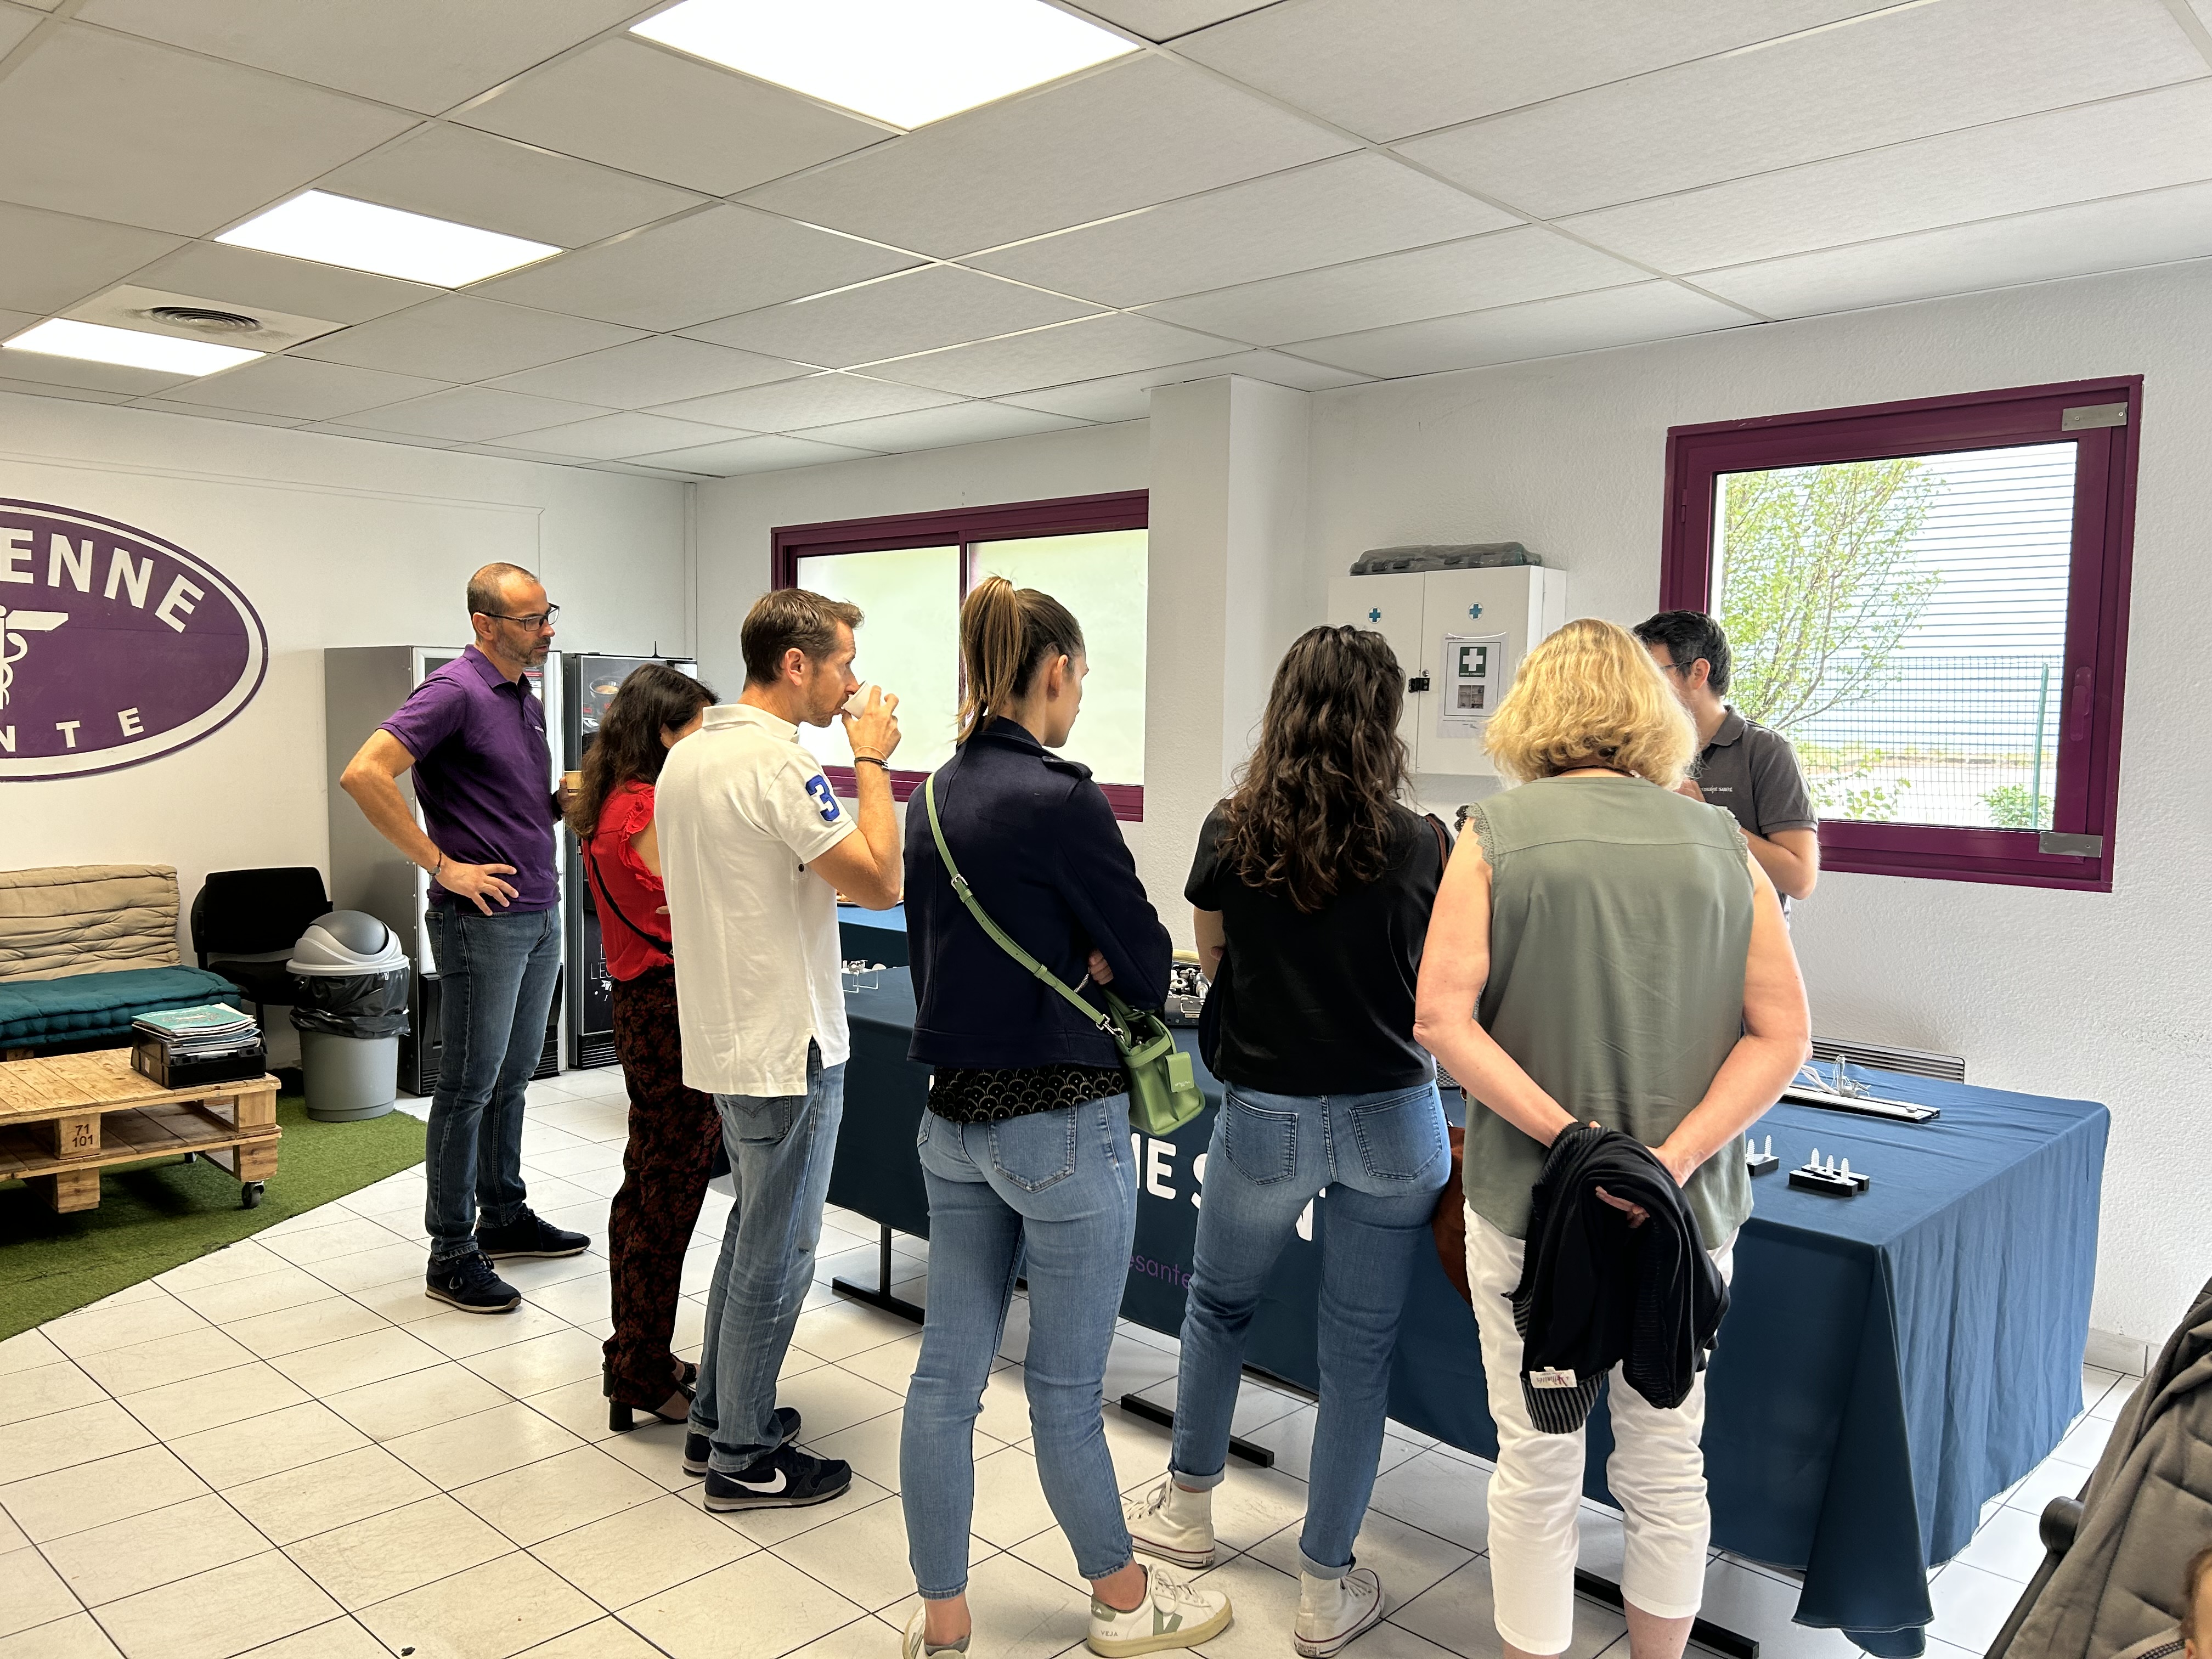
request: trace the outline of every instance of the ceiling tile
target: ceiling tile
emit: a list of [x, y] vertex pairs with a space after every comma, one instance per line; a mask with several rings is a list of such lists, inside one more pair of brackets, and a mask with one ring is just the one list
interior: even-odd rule
[[743, 311], [882, 275], [918, 263], [909, 257], [746, 207], [724, 204], [476, 287], [473, 292], [539, 307], [658, 331], [683, 328]]
[[1085, 9], [1097, 17], [1155, 42], [1168, 40], [1240, 14], [1279, 3], [1279, 0], [1090, 0]]
[[123, 36], [64, 23], [9, 79], [0, 107], [0, 198], [193, 236], [211, 232], [415, 125], [409, 116], [283, 79]]
[[1572, 5], [1529, 6], [1522, 0], [1293, 0], [1247, 15], [1179, 44], [1178, 51], [1372, 139], [1387, 141], [1544, 100], [1888, 5], [1894, 0], [1705, 0], [1694, 6], [1654, 5], [1650, 0], [1578, 0]]
[[88, 0], [77, 15], [86, 21], [428, 113], [441, 112], [630, 16], [638, 9], [635, 0], [375, 0], [374, 4], [305, 4], [291, 0]]
[[11, 4], [0, 4], [0, 54], [3, 54], [21, 42], [44, 19], [36, 12]]
[[912, 384], [973, 397], [988, 397], [1223, 355], [1224, 341], [1139, 316], [1111, 313], [1104, 316], [883, 364], [871, 372]]
[[681, 471], [726, 477], [856, 459], [875, 459], [875, 452], [855, 450], [799, 438], [770, 435], [730, 441], [726, 443], [654, 455], [629, 458], [636, 461]]
[[123, 405], [131, 401], [130, 394], [86, 388], [45, 385], [0, 376], [0, 392], [21, 395], [61, 398], [70, 400]]
[[1367, 152], [1241, 184], [979, 257], [975, 265], [1030, 283], [1117, 306], [1133, 306], [1479, 234], [1515, 223], [1516, 218], [1381, 154]]
[[948, 395], [859, 376], [831, 374], [670, 404], [654, 412], [752, 431], [774, 432], [935, 407], [957, 400]]
[[1553, 217], [2202, 76], [2206, 68], [2159, 0], [1944, 0], [1747, 53], [1712, 58], [1581, 93], [1400, 145], [1401, 152], [1471, 187], [1538, 216]]
[[349, 164], [319, 182], [319, 187], [343, 195], [564, 247], [579, 247], [701, 204], [699, 195], [470, 128], [441, 124], [426, 126], [399, 142]]
[[450, 295], [315, 340], [295, 355], [447, 380], [484, 380], [593, 351], [638, 337], [636, 331], [574, 317], [562, 316], [468, 296]]
[[1346, 152], [1355, 146], [1314, 125], [1166, 57], [1140, 55], [1087, 76], [964, 112], [813, 173], [753, 191], [747, 198], [780, 212], [901, 246], [950, 257], [1039, 234]]
[[1168, 302], [1152, 307], [1148, 314], [1263, 345], [1337, 334], [1643, 280], [1645, 273], [1543, 228], [1532, 226], [1501, 231], [1462, 242], [1387, 256]]
[[94, 362], [21, 349], [0, 349], [0, 375], [20, 381], [121, 393], [133, 397], [152, 395], [188, 383], [191, 378], [167, 372]]
[[2020, 118], [1575, 216], [1561, 227], [1622, 255], [1674, 273], [1742, 263], [2212, 177], [2212, 79], [2130, 97]]
[[971, 401], [935, 409], [825, 426], [805, 432], [808, 438], [885, 453], [898, 453], [1002, 439], [1081, 426], [1086, 422], [1050, 413], [982, 401]]
[[787, 91], [623, 36], [608, 40], [524, 78], [455, 118], [464, 124], [717, 196], [729, 194], [887, 139], [886, 130]]
[[630, 461], [589, 461], [582, 464], [586, 470], [610, 472], [679, 483], [695, 482], [714, 475], [680, 471], [664, 467], [642, 466]]
[[956, 267], [937, 265], [831, 293], [745, 313], [685, 331], [690, 337], [775, 353], [828, 368], [844, 368], [1054, 323], [1095, 313], [1095, 307]]
[[638, 454], [699, 447], [740, 435], [726, 427], [634, 412], [609, 415], [544, 429], [532, 429], [513, 435], [512, 447], [532, 449], [571, 459], [618, 459]]
[[1297, 389], [1312, 391], [1362, 383], [1367, 376], [1276, 353], [1255, 351], [1012, 394], [1002, 399], [1006, 404], [1060, 413], [1091, 422], [1111, 422], [1143, 418], [1147, 416], [1152, 387], [1235, 374]]
[[445, 290], [427, 285], [211, 242], [197, 242], [180, 248], [141, 273], [141, 283], [200, 295], [252, 309], [258, 307], [351, 323], [365, 322], [441, 296]]
[[43, 313], [0, 309], [0, 341], [3, 341], [42, 319]]
[[1298, 344], [1299, 353], [1380, 377], [1417, 375], [1656, 340], [1744, 325], [1754, 320], [1741, 312], [1668, 283], [1655, 282], [1638, 286], [1548, 299], [1455, 317], [1440, 318]]
[[535, 464], [575, 467], [582, 465], [578, 458], [560, 453], [528, 449], [508, 444], [478, 443], [464, 446], [467, 453]]
[[179, 246], [179, 237], [40, 210], [0, 204], [0, 306], [19, 307], [43, 314], [64, 309]]
[[475, 386], [461, 386], [355, 415], [350, 423], [380, 432], [416, 434], [477, 443], [575, 421], [605, 412], [587, 406]]
[[2212, 256], [2212, 182], [2137, 194], [1699, 274], [1698, 285], [1771, 316], [1796, 317]]
[[446, 390], [448, 382], [320, 362], [292, 356], [275, 356], [204, 379], [167, 395], [171, 402], [305, 421], [325, 421]]
[[790, 378], [813, 372], [799, 363], [669, 336], [657, 336], [502, 378], [492, 383], [501, 389], [589, 403], [617, 409], [638, 409]]
[[377, 430], [343, 422], [313, 423], [295, 429], [369, 441], [389, 443], [414, 447], [455, 451], [464, 450], [468, 447], [460, 441], [416, 434], [398, 434]]
[[141, 398], [132, 403], [134, 408], [197, 418], [222, 420], [235, 422], [280, 428], [293, 428], [305, 423], [298, 417], [271, 415], [252, 411], [191, 404], [163, 398]]

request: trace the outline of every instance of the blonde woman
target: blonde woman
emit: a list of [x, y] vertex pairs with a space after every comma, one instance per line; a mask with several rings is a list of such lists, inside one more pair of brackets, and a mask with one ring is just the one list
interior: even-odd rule
[[[1583, 1123], [1620, 1132], [1646, 1145], [1674, 1179], [1723, 1279], [1752, 1199], [1741, 1138], [1795, 1073], [1808, 1048], [1806, 999], [1776, 894], [1727, 811], [1674, 793], [1695, 750], [1695, 731], [1643, 646], [1618, 625], [1589, 618], [1571, 623], [1529, 653], [1486, 732], [1486, 747], [1516, 787], [1474, 806], [1438, 895], [1417, 990], [1417, 1036], [1484, 1109], [1470, 1109], [1464, 1159], [1468, 1271], [1500, 1452], [1487, 1497], [1495, 1623], [1509, 1659], [1561, 1654], [1571, 1643], [1583, 1433], [1539, 1432], [1523, 1401], [1522, 1345], [1508, 1299], [1521, 1279], [1534, 1187], [1556, 1137]], [[1656, 1409], [1616, 1371], [1609, 1395], [1615, 1446], [1606, 1473], [1626, 1516], [1624, 1591], [1633, 1659], [1680, 1659], [1701, 1598], [1711, 1527], [1702, 1458], [1703, 1375], [1674, 1409]], [[1638, 1225], [1646, 1212], [1607, 1197]]]
[[[903, 1413], [901, 1492], [920, 1603], [904, 1630], [903, 1659], [967, 1650], [972, 1626], [965, 1595], [974, 1491], [973, 1431], [1018, 1274], [1026, 1273], [1030, 1296], [1025, 1376], [1037, 1476], [1091, 1594], [1087, 1645], [1106, 1659], [1194, 1645], [1220, 1633], [1232, 1617], [1226, 1594], [1136, 1560], [1103, 1428], [1103, 1378], [1127, 1270], [1136, 1204], [1126, 1079], [1114, 1041], [995, 944], [955, 894], [921, 795], [907, 815], [908, 914], [917, 1013], [910, 1057], [934, 1068], [918, 1146], [931, 1217], [930, 1292], [921, 1351]], [[1085, 767], [1050, 752], [1066, 743], [1079, 712], [1088, 659], [1078, 620], [1052, 596], [988, 576], [963, 602], [958, 635], [966, 690], [957, 750], [931, 782], [946, 846], [986, 915], [1066, 986], [1109, 981], [1132, 1006], [1158, 1008], [1165, 997], [1171, 942], [1146, 894], [1109, 803]]]

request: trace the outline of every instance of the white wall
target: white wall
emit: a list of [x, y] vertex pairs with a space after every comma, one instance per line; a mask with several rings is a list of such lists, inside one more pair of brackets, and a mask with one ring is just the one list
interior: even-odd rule
[[1972, 1080], [1994, 1086], [2102, 1100], [2112, 1111], [2094, 1326], [2136, 1339], [2161, 1340], [2212, 1267], [2205, 1232], [2212, 1136], [2200, 1079], [2212, 1037], [2212, 791], [2201, 731], [2212, 694], [2205, 649], [2212, 453], [2212, 263], [2198, 262], [1315, 396], [1310, 544], [1316, 620], [1321, 582], [1367, 548], [1403, 543], [1518, 539], [1571, 573], [1570, 611], [1632, 623], [1656, 608], [1666, 428], [1674, 425], [2130, 373], [2146, 375], [2115, 890], [2106, 896], [1955, 882], [1827, 875], [1795, 928], [1820, 1031], [1966, 1055]]
[[507, 558], [538, 571], [562, 611], [561, 646], [630, 653], [689, 646], [684, 483], [81, 403], [0, 394], [0, 495], [90, 510], [177, 543], [229, 577], [258, 612], [270, 637], [270, 672], [258, 694], [232, 723], [196, 744], [129, 769], [83, 778], [0, 785], [0, 869], [106, 861], [176, 865], [185, 911], [208, 869], [312, 863], [328, 872], [321, 653], [328, 646], [464, 642], [470, 635], [462, 592], [469, 573], [492, 558]]

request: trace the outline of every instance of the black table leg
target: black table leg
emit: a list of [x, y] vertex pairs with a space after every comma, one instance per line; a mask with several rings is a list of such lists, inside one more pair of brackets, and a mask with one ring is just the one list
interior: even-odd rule
[[[1130, 1415], [1172, 1429], [1176, 1419], [1173, 1412], [1133, 1392], [1123, 1395], [1117, 1402], [1121, 1409]], [[1277, 1458], [1274, 1452], [1232, 1434], [1228, 1443], [1230, 1455], [1263, 1468], [1273, 1467]]]
[[[1692, 1643], [1731, 1659], [1758, 1659], [1761, 1644], [1754, 1639], [1698, 1618], [1693, 1620], [1689, 1639]], [[1574, 1575], [1575, 1591], [1586, 1597], [1619, 1609], [1625, 1606], [1621, 1589], [1610, 1581], [1578, 1569]]]
[[916, 1323], [924, 1322], [925, 1309], [891, 1293], [892, 1242], [893, 1230], [886, 1224], [879, 1228], [878, 1286], [872, 1288], [856, 1285], [841, 1277], [832, 1279], [831, 1290], [846, 1298], [869, 1305]]

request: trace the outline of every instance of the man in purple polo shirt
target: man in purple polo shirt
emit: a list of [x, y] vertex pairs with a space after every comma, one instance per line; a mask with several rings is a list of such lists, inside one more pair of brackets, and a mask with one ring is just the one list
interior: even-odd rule
[[[492, 1258], [573, 1256], [588, 1247], [586, 1236], [555, 1227], [529, 1209], [520, 1167], [526, 1085], [539, 1058], [560, 959], [553, 831], [562, 809], [553, 789], [544, 713], [525, 676], [549, 654], [556, 611], [535, 577], [514, 564], [493, 563], [473, 575], [466, 591], [475, 641], [459, 659], [432, 672], [357, 751], [340, 781], [380, 834], [432, 878], [428, 930], [441, 980], [442, 1054], [429, 1121], [425, 1166], [430, 1255], [426, 1294], [472, 1313], [508, 1312], [521, 1297], [489, 1265]], [[411, 767], [424, 823], [419, 828], [396, 782]]]

